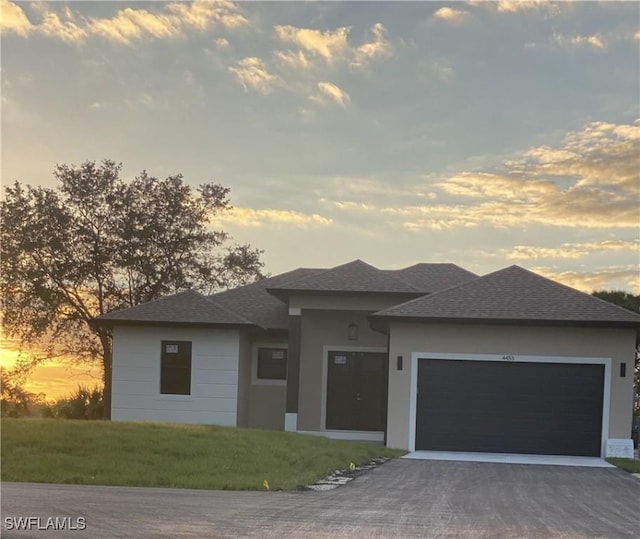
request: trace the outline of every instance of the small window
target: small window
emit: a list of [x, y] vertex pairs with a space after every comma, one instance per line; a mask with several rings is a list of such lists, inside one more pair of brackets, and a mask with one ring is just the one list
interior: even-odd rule
[[287, 349], [277, 348], [258, 348], [257, 365], [257, 380], [286, 380], [287, 360]]
[[191, 395], [191, 359], [192, 343], [187, 341], [162, 341], [161, 363], [160, 394]]

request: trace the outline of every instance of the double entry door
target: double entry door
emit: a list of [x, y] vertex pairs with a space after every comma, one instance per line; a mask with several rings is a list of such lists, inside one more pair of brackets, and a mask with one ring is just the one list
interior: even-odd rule
[[388, 376], [388, 354], [375, 352], [331, 351], [328, 354], [327, 377], [326, 425], [326, 430], [386, 431]]

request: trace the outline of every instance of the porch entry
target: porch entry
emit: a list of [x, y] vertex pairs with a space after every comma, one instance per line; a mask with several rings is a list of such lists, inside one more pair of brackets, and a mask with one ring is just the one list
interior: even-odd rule
[[328, 351], [327, 378], [326, 421], [326, 430], [373, 431], [386, 431], [388, 378], [388, 354], [379, 352], [335, 351]]

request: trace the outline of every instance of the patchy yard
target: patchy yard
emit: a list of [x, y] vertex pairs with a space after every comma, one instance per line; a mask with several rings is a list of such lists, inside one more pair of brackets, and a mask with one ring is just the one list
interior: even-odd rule
[[640, 473], [640, 459], [622, 458], [613, 457], [611, 458], [607, 458], [606, 461], [621, 469], [630, 473]]
[[2, 432], [2, 481], [26, 481], [33, 482], [244, 490], [261, 490], [266, 479], [270, 489], [290, 489], [310, 484], [338, 469], [348, 469], [351, 462], [358, 466], [374, 458], [399, 456], [405, 452], [386, 448], [381, 445], [330, 440], [320, 437], [283, 432], [198, 425], [67, 420], [2, 419]]

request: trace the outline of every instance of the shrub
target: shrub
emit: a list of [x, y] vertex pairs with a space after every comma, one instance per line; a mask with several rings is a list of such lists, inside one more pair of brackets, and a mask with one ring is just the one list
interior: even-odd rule
[[42, 404], [44, 396], [41, 394], [37, 394], [29, 392], [22, 387], [19, 377], [3, 368], [0, 374], [0, 391], [1, 395], [0, 402], [0, 415], [3, 417], [25, 417], [31, 415], [32, 409]]
[[97, 387], [90, 388], [86, 386], [80, 385], [71, 396], [59, 399], [56, 401], [47, 405], [44, 416], [49, 417], [71, 419], [86, 419], [88, 420], [99, 419], [103, 418], [104, 404], [103, 391]]

